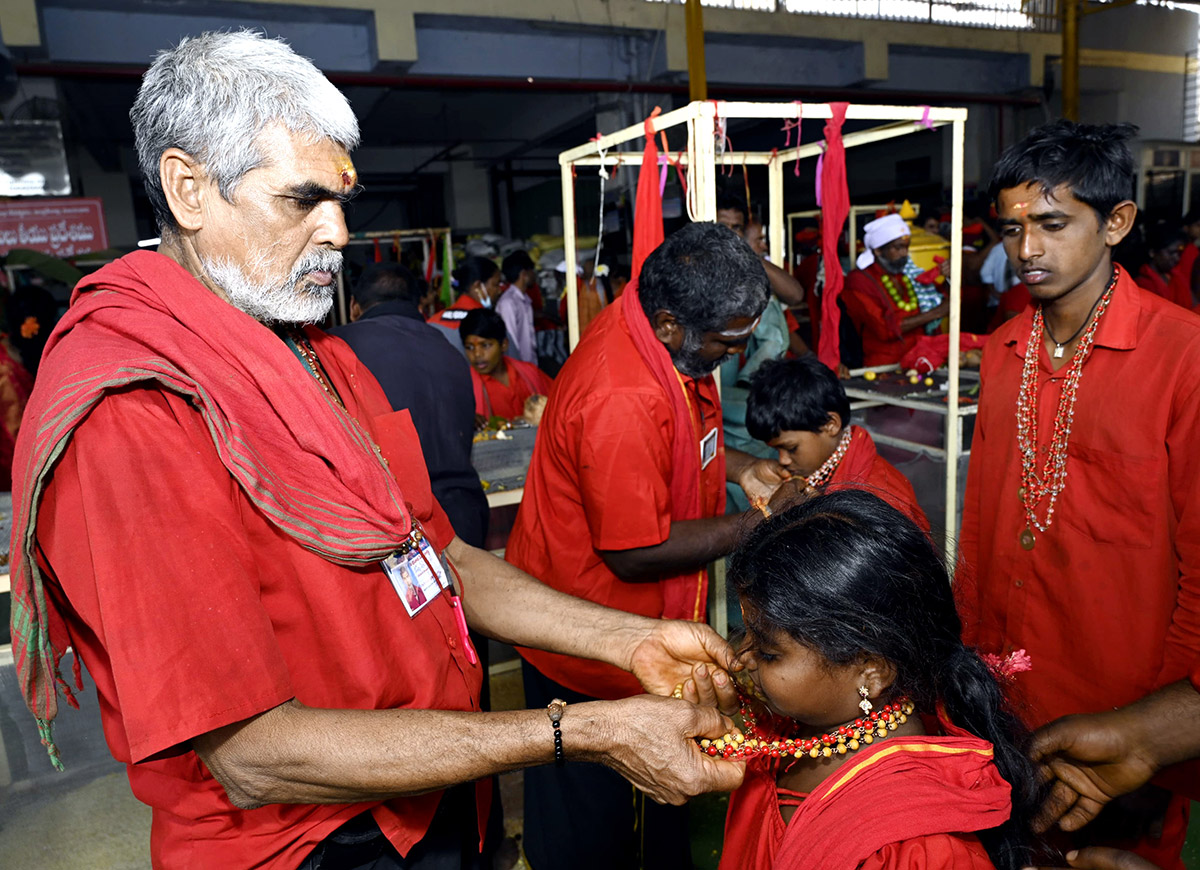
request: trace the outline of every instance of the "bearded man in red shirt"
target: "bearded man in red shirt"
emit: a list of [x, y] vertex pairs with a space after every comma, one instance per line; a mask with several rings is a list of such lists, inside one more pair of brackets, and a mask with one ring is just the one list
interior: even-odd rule
[[[541, 424], [518, 516], [505, 555], [509, 561], [568, 594], [646, 616], [704, 620], [707, 596], [706, 564], [733, 551], [746, 522], [762, 518], [757, 510], [744, 515], [725, 515], [725, 481], [737, 482], [754, 498], [768, 496], [785, 478], [779, 465], [723, 446], [721, 408], [712, 373], [726, 357], [742, 352], [768, 300], [769, 285], [761, 262], [740, 237], [720, 224], [697, 223], [684, 227], [655, 248], [621, 298], [598, 316], [556, 379]], [[542, 823], [526, 830], [524, 848], [533, 868], [571, 867], [577, 870], [643, 866], [664, 870], [691, 866], [686, 815], [678, 809], [640, 802], [623, 781], [601, 768], [578, 766], [525, 773], [525, 819]], [[629, 675], [598, 662], [522, 649], [527, 704], [558, 696], [574, 701], [625, 697], [640, 691]], [[781, 486], [771, 504], [778, 507], [792, 490]]]
[[57, 762], [50, 726], [60, 690], [72, 694], [58, 667], [69, 646], [96, 683], [107, 743], [127, 769], [132, 791], [154, 811], [150, 853], [154, 867], [386, 868], [477, 867], [493, 773], [532, 765], [600, 760], [665, 802], [739, 784], [740, 765], [709, 761], [691, 735], [721, 736], [733, 724], [714, 710], [660, 697], [501, 713], [479, 712], [481, 669], [466, 629], [631, 669], [648, 687], [666, 695], [700, 663], [726, 659], [729, 647], [704, 625], [650, 620], [565, 596], [459, 539], [433, 495], [409, 412], [392, 410], [379, 384], [342, 342], [309, 325], [326, 318], [348, 234], [341, 207], [358, 186], [349, 151], [358, 143], [358, 125], [344, 96], [284, 43], [243, 32], [204, 34], [159, 55], [146, 74], [131, 114], [141, 167], [163, 236], [160, 250], [135, 252], [87, 277], [49, 341], [18, 446], [14, 485], [13, 650], [24, 695]]
[[905, 271], [909, 256], [911, 230], [904, 219], [894, 212], [870, 222], [865, 227], [864, 242], [867, 248], [856, 260], [857, 268], [849, 273], [842, 296], [849, 317], [862, 340], [864, 365], [869, 367], [896, 364], [924, 332], [924, 326], [945, 317], [949, 302], [944, 301], [928, 311], [921, 311], [916, 287]]
[[[1029, 726], [1038, 727], [1060, 716], [1116, 708], [1186, 676], [1200, 651], [1200, 402], [1200, 317], [1145, 290], [1112, 261], [1112, 251], [1134, 224], [1133, 160], [1126, 142], [1136, 129], [1128, 125], [1089, 126], [1060, 121], [1038, 129], [1000, 157], [990, 184], [1007, 253], [1034, 303], [993, 333], [981, 366], [982, 394], [968, 474], [957, 597], [963, 612], [965, 637], [986, 653], [1005, 654], [1023, 647], [1032, 659], [1032, 671], [1019, 677], [1013, 698]], [[1136, 803], [1110, 807], [1103, 818], [1074, 834], [1080, 844], [1117, 840], [1165, 868], [1182, 868], [1179, 855], [1186, 829], [1187, 798], [1152, 787]], [[1137, 836], [1147, 818], [1163, 826], [1162, 837]]]

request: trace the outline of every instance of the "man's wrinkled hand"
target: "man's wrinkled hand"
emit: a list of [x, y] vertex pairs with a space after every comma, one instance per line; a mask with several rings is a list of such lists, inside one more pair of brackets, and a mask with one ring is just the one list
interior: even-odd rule
[[780, 486], [792, 476], [777, 460], [764, 458], [756, 461], [747, 466], [739, 475], [738, 482], [749, 500], [753, 503], [756, 499], [769, 500]]
[[1034, 822], [1035, 831], [1043, 832], [1055, 823], [1064, 831], [1075, 831], [1092, 821], [1106, 804], [1119, 796], [1135, 791], [1147, 783], [1157, 771], [1155, 764], [1142, 753], [1137, 741], [1131, 738], [1129, 716], [1119, 711], [1063, 717], [1041, 728], [1033, 736], [1030, 753], [1045, 779], [1054, 783]]
[[729, 643], [706, 624], [679, 620], [658, 620], [651, 631], [633, 650], [630, 669], [649, 693], [671, 696], [677, 687], [691, 685], [687, 690], [695, 702], [732, 714], [738, 709], [737, 690], [728, 670], [741, 668]]
[[732, 790], [741, 784], [745, 772], [744, 763], [709, 757], [696, 743], [696, 738], [716, 739], [735, 730], [732, 720], [710, 707], [699, 707], [685, 701], [649, 696], [639, 696], [612, 703], [619, 710], [614, 722], [613, 744], [605, 753], [605, 763], [658, 803], [678, 805], [699, 794]]

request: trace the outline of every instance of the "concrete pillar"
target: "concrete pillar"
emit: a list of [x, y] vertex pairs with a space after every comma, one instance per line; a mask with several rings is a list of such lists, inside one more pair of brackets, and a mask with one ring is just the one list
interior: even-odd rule
[[85, 148], [76, 148], [75, 166], [77, 173], [78, 195], [86, 197], [99, 197], [102, 201], [110, 247], [134, 247], [139, 240], [137, 235], [130, 176], [123, 171], [104, 172]]
[[447, 186], [447, 213], [454, 231], [464, 233], [489, 232], [495, 231], [491, 209], [490, 177], [486, 168], [468, 159], [450, 162], [449, 182]]

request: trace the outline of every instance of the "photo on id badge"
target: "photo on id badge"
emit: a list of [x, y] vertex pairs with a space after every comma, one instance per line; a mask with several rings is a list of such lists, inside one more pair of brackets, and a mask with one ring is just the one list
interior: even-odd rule
[[[426, 542], [422, 541], [422, 547], [410, 549], [407, 553], [395, 552], [381, 562], [383, 568], [410, 617], [415, 615], [437, 596], [444, 584], [437, 569], [431, 571], [429, 565], [436, 565], [440, 568], [436, 555]], [[424, 558], [418, 549], [430, 551]]]

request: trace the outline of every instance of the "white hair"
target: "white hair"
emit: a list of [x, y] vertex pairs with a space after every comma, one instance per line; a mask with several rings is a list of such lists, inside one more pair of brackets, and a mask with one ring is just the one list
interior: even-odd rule
[[257, 140], [266, 128], [276, 123], [315, 142], [329, 139], [349, 151], [359, 144], [358, 123], [345, 96], [307, 59], [296, 54], [285, 42], [248, 29], [235, 32], [213, 32], [183, 39], [176, 47], [159, 53], [147, 72], [130, 113], [141, 171], [160, 229], [169, 233], [178, 227], [163, 194], [158, 168], [164, 150], [176, 147], [197, 159], [228, 202], [244, 174], [266, 162]]

